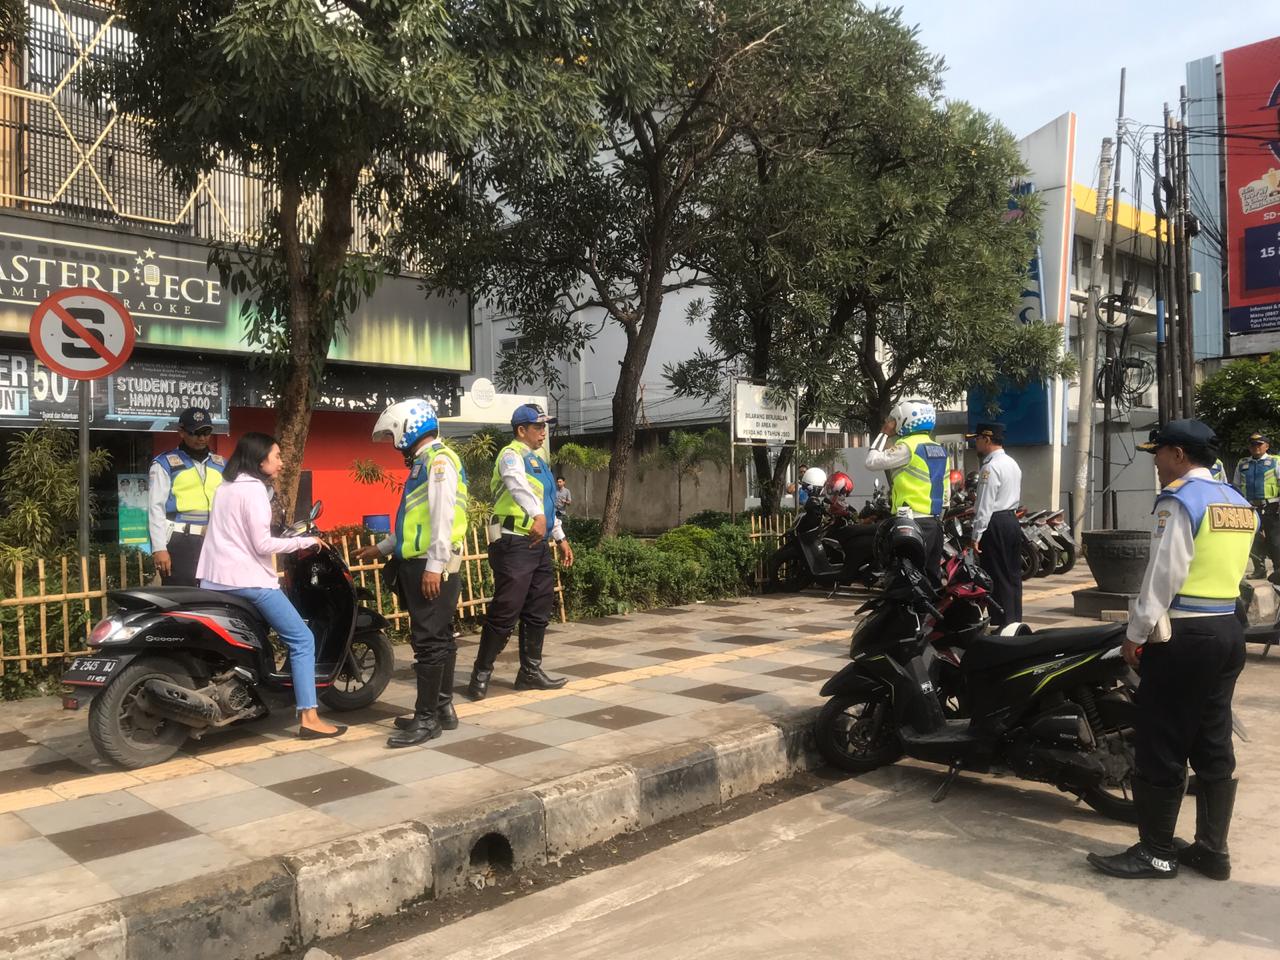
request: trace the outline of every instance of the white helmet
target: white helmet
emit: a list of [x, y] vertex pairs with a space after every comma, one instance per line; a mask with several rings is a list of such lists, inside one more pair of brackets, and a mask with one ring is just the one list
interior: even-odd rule
[[800, 484], [809, 488], [815, 491], [821, 490], [826, 483], [827, 479], [827, 474], [821, 468], [815, 467], [811, 467], [804, 472], [800, 480]]
[[932, 431], [936, 425], [936, 411], [934, 405], [928, 401], [917, 399], [908, 399], [900, 402], [893, 407], [888, 416], [896, 422], [896, 431], [899, 437], [922, 431]]
[[428, 434], [438, 430], [438, 420], [435, 408], [429, 401], [421, 398], [413, 398], [390, 404], [382, 413], [375, 424], [372, 434], [373, 441], [390, 440], [395, 448], [403, 452], [410, 451], [418, 441]]

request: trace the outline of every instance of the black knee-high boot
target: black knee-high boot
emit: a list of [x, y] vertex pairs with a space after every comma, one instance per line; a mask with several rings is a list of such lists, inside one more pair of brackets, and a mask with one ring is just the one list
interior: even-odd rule
[[1134, 801], [1139, 823], [1139, 842], [1122, 853], [1109, 856], [1090, 853], [1086, 859], [1097, 869], [1112, 876], [1124, 879], [1164, 879], [1176, 877], [1178, 870], [1178, 857], [1174, 842], [1174, 834], [1185, 787], [1183, 783], [1170, 787], [1156, 787], [1135, 776], [1133, 780]]
[[1197, 823], [1194, 844], [1189, 844], [1181, 840], [1175, 840], [1179, 863], [1215, 880], [1228, 880], [1231, 872], [1227, 838], [1233, 811], [1238, 782], [1235, 778], [1221, 781], [1200, 781], [1196, 795], [1197, 807]]
[[520, 629], [520, 666], [515, 683], [515, 690], [550, 690], [562, 688], [568, 681], [567, 677], [554, 678], [547, 675], [542, 668], [542, 656], [546, 627], [531, 627], [522, 623]]
[[486, 623], [483, 628], [467, 694], [474, 702], [485, 699], [494, 668], [495, 660], [505, 646], [508, 638], [500, 635]]
[[414, 715], [408, 727], [393, 734], [388, 740], [388, 746], [393, 748], [413, 746], [439, 737], [442, 731], [437, 718], [438, 703], [443, 669], [443, 664], [420, 664], [414, 664], [417, 681], [417, 692]]

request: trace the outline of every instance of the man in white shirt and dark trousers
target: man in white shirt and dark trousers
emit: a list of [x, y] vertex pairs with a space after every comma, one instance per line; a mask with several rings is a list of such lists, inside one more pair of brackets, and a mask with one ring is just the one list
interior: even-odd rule
[[539, 452], [546, 443], [548, 428], [557, 422], [535, 403], [516, 408], [511, 421], [513, 440], [499, 452], [490, 483], [495, 502], [488, 537], [489, 562], [494, 574], [494, 596], [489, 602], [468, 691], [471, 700], [485, 699], [496, 661], [518, 620], [520, 665], [515, 682], [516, 690], [549, 690], [563, 688], [568, 678], [550, 678], [542, 668], [544, 637], [555, 602], [555, 574], [548, 542], [561, 552], [561, 562], [567, 567], [573, 564], [573, 552], [555, 513], [555, 479], [550, 467]]
[[[1137, 448], [1154, 454], [1161, 489], [1156, 499], [1150, 554], [1141, 589], [1131, 606], [1122, 655], [1142, 676], [1137, 695], [1132, 790], [1140, 841], [1124, 852], [1109, 856], [1089, 854], [1089, 862], [1102, 872], [1124, 879], [1173, 878], [1182, 864], [1218, 881], [1230, 876], [1227, 838], [1236, 791], [1231, 704], [1236, 681], [1246, 661], [1243, 626], [1235, 614], [1235, 604], [1247, 565], [1257, 521], [1249, 502], [1228, 484], [1214, 480], [1209, 469], [1220, 451], [1213, 429], [1196, 420], [1174, 420], [1151, 432], [1150, 440]], [[1188, 761], [1198, 777], [1195, 843], [1188, 844], [1173, 837], [1185, 789]]]
[[978, 554], [981, 565], [993, 581], [993, 598], [1001, 610], [992, 614], [992, 623], [999, 626], [1022, 621], [1021, 549], [1023, 537], [1015, 511], [1021, 500], [1021, 470], [1017, 463], [1004, 449], [1005, 431], [1000, 423], [978, 423], [974, 434], [968, 435], [982, 459], [978, 473], [972, 543]]

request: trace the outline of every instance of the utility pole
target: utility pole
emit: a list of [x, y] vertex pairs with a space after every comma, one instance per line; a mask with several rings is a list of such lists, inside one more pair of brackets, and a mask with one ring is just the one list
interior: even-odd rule
[[1183, 408], [1180, 392], [1180, 332], [1181, 328], [1180, 297], [1175, 251], [1179, 205], [1175, 177], [1177, 146], [1173, 131], [1173, 121], [1167, 102], [1164, 106], [1165, 130], [1165, 180], [1169, 188], [1166, 192], [1166, 227], [1168, 239], [1165, 263], [1165, 288], [1167, 295], [1167, 314], [1169, 326], [1166, 334], [1167, 362], [1166, 366], [1169, 383], [1169, 412], [1171, 420], [1180, 417]]
[[1181, 338], [1182, 344], [1183, 418], [1195, 417], [1194, 317], [1193, 312], [1190, 246], [1191, 242], [1190, 227], [1192, 220], [1190, 211], [1189, 146], [1187, 122], [1188, 96], [1185, 84], [1180, 90], [1181, 102], [1179, 133], [1180, 144], [1179, 165], [1181, 244], [1179, 255], [1182, 277], [1182, 285], [1180, 292], [1182, 303], [1182, 319]]
[[1123, 147], [1126, 68], [1122, 68], [1120, 75], [1119, 102], [1118, 106], [1109, 241], [1107, 329], [1105, 335], [1104, 383], [1106, 387], [1104, 398], [1104, 413], [1102, 425], [1102, 463], [1101, 492], [1103, 503], [1103, 528], [1114, 529], [1116, 524], [1110, 496], [1112, 465], [1112, 440], [1110, 426], [1112, 410], [1112, 395], [1116, 389], [1115, 374], [1114, 301], [1117, 271], [1117, 241], [1116, 234], [1121, 186], [1121, 166]]
[[1105, 231], [1107, 225], [1105, 184], [1110, 180], [1112, 165], [1112, 140], [1103, 138], [1096, 198], [1095, 229], [1091, 258], [1087, 303], [1080, 324], [1082, 358], [1080, 379], [1073, 500], [1076, 507], [1072, 534], [1077, 546], [1081, 545], [1086, 516], [1089, 512], [1088, 483], [1092, 447], [1097, 345], [1097, 330]]
[[1155, 253], [1154, 286], [1156, 298], [1156, 375], [1158, 422], [1162, 424], [1168, 420], [1169, 400], [1167, 387], [1166, 334], [1166, 301], [1164, 277], [1163, 254], [1164, 219], [1160, 213], [1163, 208], [1162, 187], [1160, 171], [1160, 153], [1161, 137], [1155, 136], [1153, 145], [1152, 168], [1154, 172], [1153, 181], [1153, 209], [1155, 217]]

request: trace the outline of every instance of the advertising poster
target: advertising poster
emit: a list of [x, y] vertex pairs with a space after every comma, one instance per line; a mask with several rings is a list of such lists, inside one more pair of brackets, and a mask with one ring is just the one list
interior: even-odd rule
[[[244, 354], [252, 352], [245, 341], [247, 325], [242, 299], [223, 288], [218, 271], [208, 266], [209, 248], [203, 244], [5, 213], [0, 213], [0, 333], [27, 334], [32, 308], [50, 294], [69, 287], [84, 286], [105, 291], [120, 300], [136, 321], [138, 344]], [[426, 296], [415, 278], [387, 276], [353, 314], [329, 353], [330, 360], [467, 373], [471, 367], [468, 306], [465, 297]]]
[[1276, 121], [1280, 106], [1280, 37], [1224, 52], [1223, 59], [1226, 177], [1226, 212], [1229, 325], [1232, 335], [1280, 330], [1280, 124]]
[[119, 545], [136, 547], [150, 553], [147, 510], [147, 490], [148, 480], [146, 474], [121, 474], [117, 475]]

